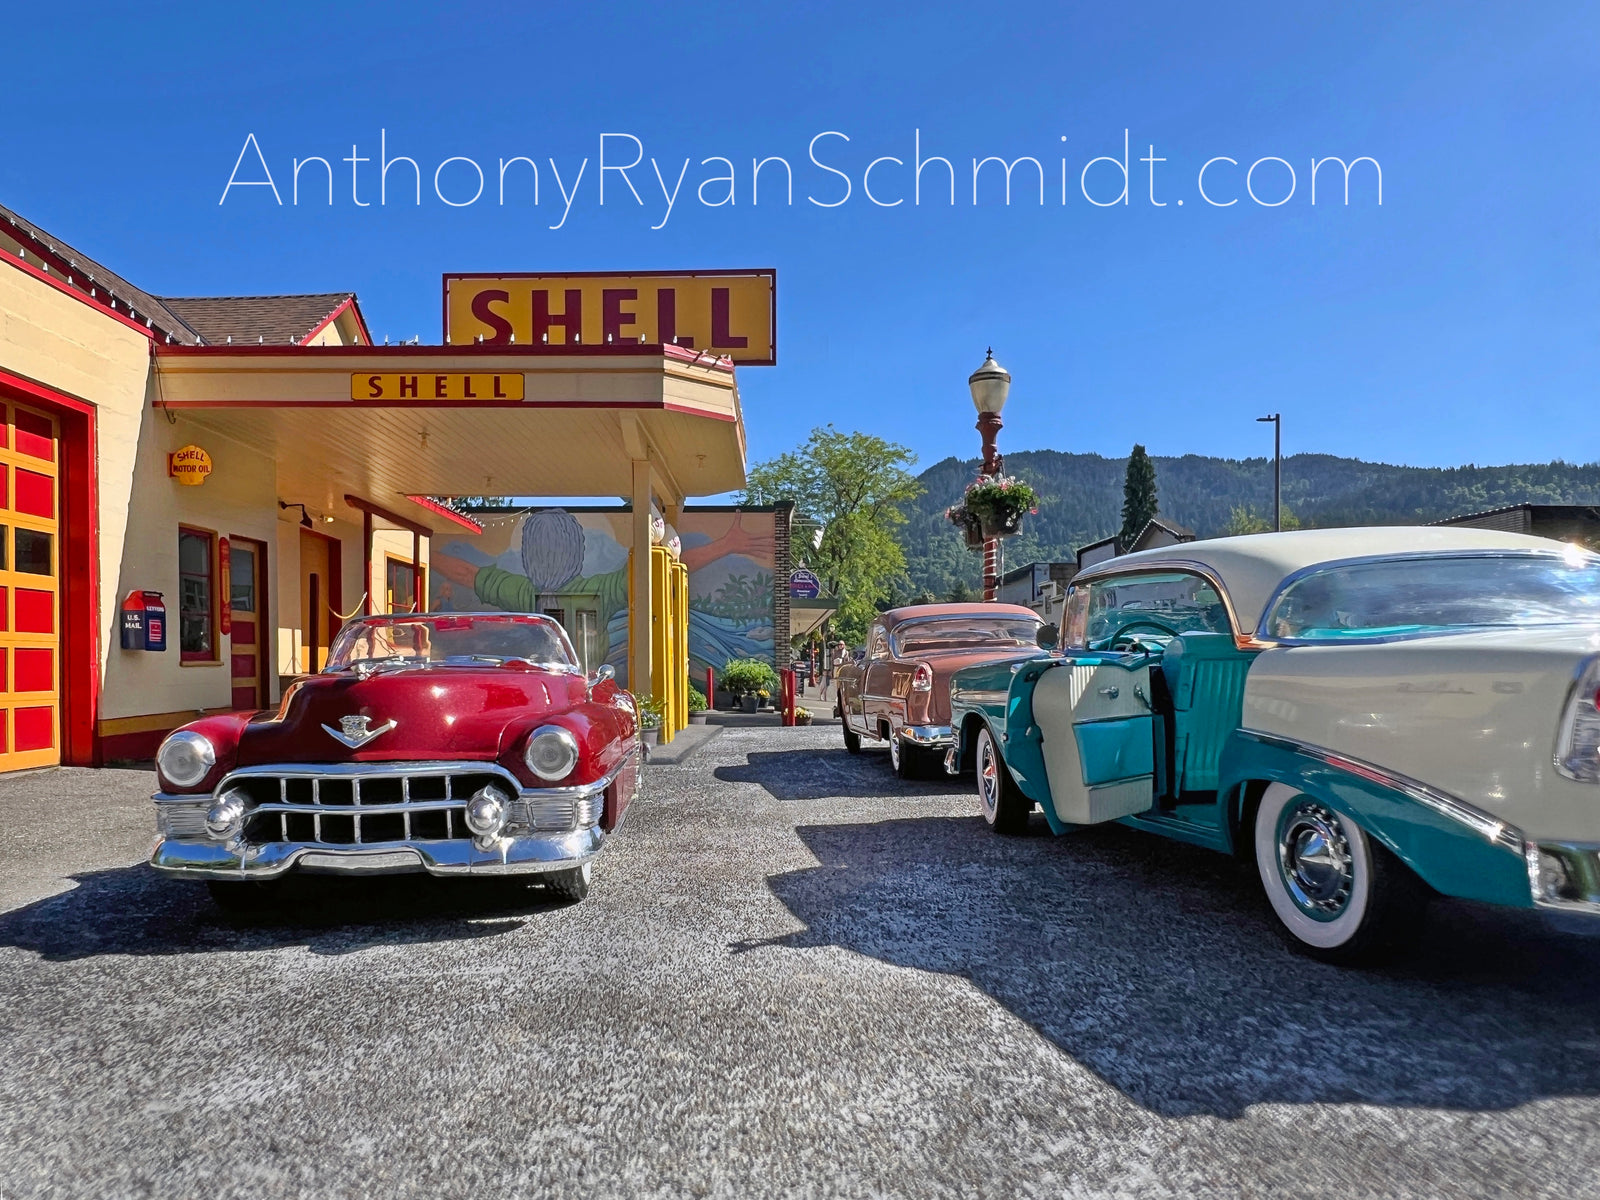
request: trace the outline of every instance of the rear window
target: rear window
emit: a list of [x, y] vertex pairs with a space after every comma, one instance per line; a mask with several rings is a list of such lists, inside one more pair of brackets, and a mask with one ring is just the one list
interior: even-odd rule
[[1263, 619], [1263, 634], [1277, 640], [1324, 642], [1389, 639], [1482, 628], [1600, 623], [1600, 557], [1573, 546], [1566, 554], [1419, 556], [1343, 563], [1312, 570], [1283, 588]]
[[893, 635], [898, 657], [952, 650], [971, 649], [1033, 647], [1037, 645], [1036, 632], [1041, 622], [1024, 618], [1005, 619], [977, 617], [961, 617], [917, 623], [897, 629]]

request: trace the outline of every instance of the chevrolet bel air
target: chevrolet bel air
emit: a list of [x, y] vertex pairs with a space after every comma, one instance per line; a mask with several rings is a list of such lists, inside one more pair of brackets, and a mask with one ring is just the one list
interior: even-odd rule
[[1320, 958], [1351, 963], [1404, 946], [1434, 893], [1514, 906], [1600, 914], [1600, 557], [1577, 547], [1522, 535], [1458, 528], [1426, 527], [1305, 531], [1201, 541], [1126, 555], [1079, 573], [1063, 608], [1058, 651], [966, 669], [953, 675], [951, 774], [975, 768], [981, 811], [996, 833], [1020, 833], [1036, 803], [1054, 833], [1112, 820], [1253, 860], [1272, 910], [1292, 944]]
[[593, 859], [622, 820], [639, 782], [640, 746], [635, 703], [606, 666], [587, 678], [560, 623], [541, 614], [467, 613], [368, 617], [347, 624], [333, 641], [325, 670], [288, 687], [277, 710], [209, 716], [173, 732], [158, 750], [157, 836], [150, 864], [175, 877], [206, 879], [219, 906], [253, 910], [270, 902], [274, 883], [290, 872], [347, 874], [418, 873], [456, 877], [516, 876], [541, 883], [563, 899], [582, 900], [589, 888]]
[[1032, 656], [1044, 644], [1054, 644], [1054, 631], [1031, 610], [1018, 605], [987, 603], [909, 605], [879, 614], [869, 630], [865, 657], [838, 669], [836, 713], [840, 716], [846, 750], [859, 754], [863, 738], [888, 743], [892, 768], [901, 778], [916, 778], [926, 767], [936, 772], [953, 740], [948, 705], [951, 673], [973, 664], [1013, 660]]

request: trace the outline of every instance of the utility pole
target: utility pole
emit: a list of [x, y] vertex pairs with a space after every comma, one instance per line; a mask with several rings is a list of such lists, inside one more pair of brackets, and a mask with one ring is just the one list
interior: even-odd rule
[[1281, 494], [1282, 472], [1281, 437], [1281, 413], [1276, 413], [1258, 418], [1257, 422], [1270, 422], [1274, 424], [1274, 508], [1273, 525], [1274, 531], [1282, 531], [1282, 509]]

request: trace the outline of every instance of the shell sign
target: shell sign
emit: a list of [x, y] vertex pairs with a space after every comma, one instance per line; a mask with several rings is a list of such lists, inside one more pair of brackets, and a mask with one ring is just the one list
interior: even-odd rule
[[169, 476], [175, 479], [181, 484], [192, 486], [201, 485], [212, 470], [212, 462], [208, 453], [198, 445], [189, 444], [168, 455]]

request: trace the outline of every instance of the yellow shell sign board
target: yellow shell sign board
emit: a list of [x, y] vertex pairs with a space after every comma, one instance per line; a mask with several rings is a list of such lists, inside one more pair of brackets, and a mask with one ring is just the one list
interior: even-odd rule
[[175, 479], [181, 484], [194, 486], [202, 484], [212, 471], [212, 460], [208, 453], [197, 445], [189, 444], [168, 455], [169, 476]]
[[593, 274], [452, 274], [444, 276], [444, 330], [450, 344], [595, 346], [631, 343], [671, 343], [730, 357], [738, 365], [771, 365], [775, 363], [775, 271], [770, 269], [673, 273]]

